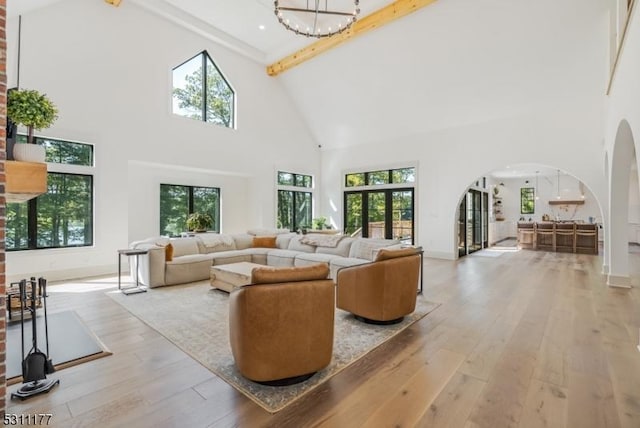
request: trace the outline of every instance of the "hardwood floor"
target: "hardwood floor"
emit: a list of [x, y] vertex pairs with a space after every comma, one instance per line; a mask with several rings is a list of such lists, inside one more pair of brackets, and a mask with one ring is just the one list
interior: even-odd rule
[[640, 254], [630, 254], [633, 288], [629, 290], [606, 287], [601, 272], [601, 258], [597, 256], [531, 251], [505, 251], [500, 257], [486, 257], [476, 253], [455, 262], [425, 259], [425, 296], [442, 304], [438, 309], [292, 405], [272, 416], [200, 365], [103, 293], [115, 286], [114, 278], [51, 286], [50, 311], [74, 309], [112, 351], [114, 355], [57, 372], [53, 376], [62, 381], [55, 391], [23, 402], [8, 400], [8, 413], [53, 413], [52, 426], [85, 427], [308, 427], [538, 427], [640, 427], [640, 353], [637, 348], [640, 325]]

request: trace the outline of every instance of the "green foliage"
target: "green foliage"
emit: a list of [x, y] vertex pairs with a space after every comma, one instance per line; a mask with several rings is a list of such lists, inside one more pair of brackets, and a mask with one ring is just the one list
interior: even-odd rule
[[[37, 214], [36, 219], [37, 225], [35, 239], [35, 248], [51, 248], [89, 245], [93, 242], [92, 183], [92, 177], [84, 175], [56, 173], [49, 172], [48, 176], [47, 193], [39, 196], [34, 200]], [[6, 249], [11, 250], [25, 249], [29, 248], [29, 235], [28, 228], [29, 216], [28, 203], [7, 203]]]
[[16, 124], [25, 126], [29, 129], [30, 143], [33, 133], [33, 129], [42, 129], [50, 127], [58, 117], [57, 115], [58, 111], [55, 105], [48, 99], [46, 95], [35, 90], [24, 89], [20, 90], [13, 90], [8, 93], [7, 106], [7, 116]]
[[194, 212], [187, 218], [186, 224], [188, 229], [194, 231], [205, 231], [209, 229], [213, 226], [213, 219], [210, 215], [206, 213]]
[[318, 230], [322, 230], [326, 228], [327, 228], [328, 224], [327, 223], [327, 218], [323, 216], [319, 216], [321, 217], [314, 218], [312, 221], [313, 229]]
[[[228, 127], [232, 127], [233, 121], [233, 107], [234, 93], [212, 62], [207, 59], [206, 76], [206, 93], [205, 95], [203, 76], [203, 67], [200, 67], [192, 73], [185, 77], [185, 84], [184, 88], [176, 87], [173, 91], [173, 95], [179, 102], [179, 107], [186, 110], [186, 116], [194, 119], [207, 121]], [[203, 105], [206, 105], [206, 118], [202, 117]], [[193, 59], [201, 62], [201, 55]]]

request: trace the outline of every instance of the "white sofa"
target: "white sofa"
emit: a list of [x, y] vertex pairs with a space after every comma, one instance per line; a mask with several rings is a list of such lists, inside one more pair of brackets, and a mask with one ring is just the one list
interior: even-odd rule
[[[334, 279], [339, 268], [371, 262], [380, 248], [400, 246], [400, 241], [392, 240], [342, 237], [336, 246], [308, 245], [303, 241], [315, 238], [313, 234], [300, 235], [277, 229], [250, 230], [247, 234], [220, 234], [206, 233], [184, 238], [170, 238], [161, 237], [151, 238], [131, 243], [130, 248], [148, 250], [148, 255], [140, 257], [140, 263], [137, 274], [141, 283], [151, 288], [209, 279], [211, 266], [241, 262], [250, 262], [272, 266], [303, 266], [325, 262], [330, 268], [330, 277]], [[254, 236], [276, 236], [276, 248], [253, 247]], [[171, 261], [165, 261], [165, 247], [170, 242], [173, 248], [173, 257]]]

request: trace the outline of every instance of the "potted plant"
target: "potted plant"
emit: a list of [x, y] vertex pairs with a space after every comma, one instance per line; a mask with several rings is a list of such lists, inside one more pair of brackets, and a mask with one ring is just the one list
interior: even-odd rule
[[312, 219], [313, 229], [318, 230], [322, 230], [326, 228], [327, 226], [327, 218], [323, 216], [322, 216]]
[[196, 212], [191, 214], [190, 214], [186, 222], [187, 228], [191, 231], [200, 232], [204, 232], [213, 226], [213, 218], [208, 213], [202, 213]]
[[11, 121], [17, 125], [22, 125], [26, 127], [28, 132], [27, 141], [27, 145], [19, 144], [14, 146], [14, 159], [19, 160], [37, 162], [44, 162], [45, 158], [45, 154], [44, 147], [34, 144], [34, 129], [40, 130], [50, 127], [58, 117], [57, 115], [58, 111], [53, 102], [45, 95], [36, 90], [22, 89], [10, 90], [7, 95], [7, 116]]

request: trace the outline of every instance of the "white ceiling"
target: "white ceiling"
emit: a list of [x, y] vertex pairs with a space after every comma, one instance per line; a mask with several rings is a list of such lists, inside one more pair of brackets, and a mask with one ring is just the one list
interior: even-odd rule
[[[327, 149], [379, 142], [392, 142], [404, 138], [417, 138], [427, 144], [438, 144], [437, 138], [427, 137], [434, 132], [529, 115], [533, 112], [570, 111], [578, 102], [586, 105], [602, 97], [606, 77], [607, 45], [607, 2], [599, 0], [440, 0], [405, 17], [367, 33], [318, 56], [276, 77], [287, 92], [318, 143]], [[123, 0], [121, 8], [137, 5], [195, 31], [265, 65], [276, 61], [302, 47], [315, 41], [283, 29], [277, 21], [271, 0]], [[8, 13], [44, 6], [61, 0], [9, 0]], [[392, 0], [360, 0], [361, 18]]]
[[[164, 15], [168, 5], [183, 12], [189, 16], [191, 21], [198, 20], [226, 34], [236, 40], [251, 47], [261, 54], [255, 59], [266, 65], [276, 61], [317, 40], [318, 39], [297, 35], [285, 29], [278, 21], [274, 11], [274, 0], [124, 0], [139, 3], [151, 10]], [[360, 17], [365, 16], [386, 5], [393, 2], [393, 0], [365, 0], [360, 2]]]

